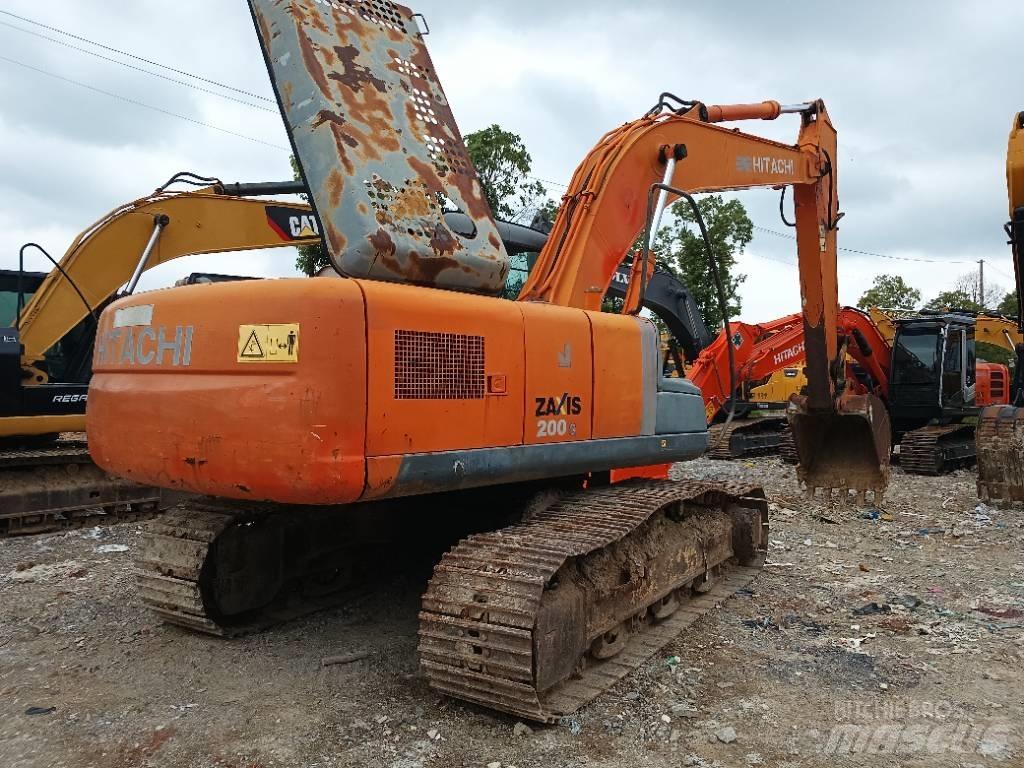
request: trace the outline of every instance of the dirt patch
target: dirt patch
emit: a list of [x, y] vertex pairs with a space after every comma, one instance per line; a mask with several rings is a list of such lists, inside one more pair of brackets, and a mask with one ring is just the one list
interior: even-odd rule
[[[1024, 670], [1024, 516], [978, 505], [971, 472], [936, 479], [895, 475], [884, 505], [862, 510], [830, 508], [802, 497], [791, 468], [772, 460], [727, 463], [702, 460], [676, 467], [681, 476], [762, 482], [773, 507], [769, 565], [751, 586], [698, 622], [635, 673], [559, 726], [516, 728], [516, 720], [440, 697], [427, 687], [416, 663], [416, 614], [426, 575], [421, 563], [392, 574], [346, 606], [251, 637], [225, 641], [162, 626], [142, 608], [131, 575], [131, 557], [139, 541], [137, 524], [0, 542], [0, 766], [160, 766], [248, 768], [304, 765], [397, 768], [475, 766], [674, 766], [876, 766], [1013, 766], [1024, 761], [1022, 687]], [[321, 666], [324, 657], [367, 653], [352, 663]]]

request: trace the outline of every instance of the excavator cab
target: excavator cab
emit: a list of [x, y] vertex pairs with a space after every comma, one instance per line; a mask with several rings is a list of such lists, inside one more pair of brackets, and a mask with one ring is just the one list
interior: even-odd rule
[[926, 318], [908, 318], [896, 321], [897, 331], [894, 340], [890, 403], [892, 412], [899, 415], [893, 427], [900, 433], [920, 427], [934, 420], [945, 422], [973, 414], [975, 407], [976, 377], [975, 333], [973, 316], [952, 313]]

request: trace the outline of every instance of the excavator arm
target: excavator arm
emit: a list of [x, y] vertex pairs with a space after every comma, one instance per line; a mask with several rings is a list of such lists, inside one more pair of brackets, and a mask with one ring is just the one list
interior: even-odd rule
[[1018, 345], [1024, 343], [1024, 339], [1018, 322], [1001, 316], [985, 315], [978, 315], [975, 321], [975, 337], [976, 341], [990, 344], [1014, 353]]
[[[1024, 111], [1015, 114], [1009, 137], [1006, 168], [1009, 214], [1010, 218], [1006, 228], [1012, 250], [1018, 298], [1024, 295], [1024, 270], [1021, 265], [1024, 260]], [[1018, 327], [1024, 333], [1024, 308], [1018, 307]]]
[[[836, 176], [837, 135], [822, 101], [785, 107], [774, 101], [714, 107], [690, 101], [673, 110], [664, 98], [644, 117], [607, 133], [574, 173], [549, 239], [518, 298], [596, 310], [615, 273], [640, 232], [649, 232], [652, 243], [665, 208], [691, 193], [792, 186], [794, 199], [803, 327], [808, 382], [807, 394], [794, 400], [790, 415], [801, 463], [800, 478], [810, 487], [883, 491], [886, 485], [891, 436], [887, 416], [881, 402], [845, 391], [845, 350], [839, 346], [836, 231], [839, 218]], [[800, 114], [801, 126], [796, 144], [788, 145], [755, 136], [716, 123], [755, 119], [772, 120], [787, 112]], [[634, 280], [646, 281], [646, 265], [634, 260]], [[657, 208], [650, 206], [656, 189], [659, 193]]]
[[[830, 410], [834, 393], [828, 365], [837, 353], [835, 326], [838, 303], [836, 276], [835, 225], [838, 215], [835, 173], [836, 133], [821, 101], [789, 107], [773, 103], [706, 107], [698, 102], [682, 113], [652, 114], [607, 133], [575, 172], [550, 237], [520, 295], [520, 300], [535, 300], [596, 310], [619, 264], [644, 229], [648, 190], [660, 182], [692, 193], [788, 186], [794, 187], [801, 289], [809, 348], [810, 392], [815, 407]], [[785, 112], [800, 112], [802, 124], [797, 145], [782, 144], [715, 124], [724, 120], [774, 119]], [[679, 197], [669, 192], [664, 203], [670, 204]]]
[[[731, 323], [736, 371], [735, 380], [739, 386], [762, 380], [785, 368], [805, 365], [806, 347], [800, 314], [791, 314], [763, 324]], [[872, 378], [882, 396], [887, 395], [891, 355], [889, 344], [868, 315], [854, 308], [843, 307], [838, 314], [837, 333], [848, 340], [846, 347], [849, 354]], [[730, 380], [724, 331], [700, 356], [688, 372], [689, 377], [702, 390], [709, 422], [728, 403]]]
[[[1021, 459], [1019, 446], [1024, 435], [1024, 344], [1017, 343], [1014, 348], [1016, 361], [1011, 389], [1012, 406], [990, 406], [982, 411], [976, 433], [976, 447], [978, 466], [978, 490], [980, 498], [1024, 501], [1024, 463]], [[1009, 219], [1005, 227], [1012, 253], [1018, 302], [1017, 331], [1024, 334], [1024, 308], [1021, 300], [1024, 295], [1024, 110], [1014, 115], [1007, 147], [1006, 173]]]
[[[731, 398], [731, 382], [735, 381], [738, 386], [745, 382], [754, 380], [750, 373], [765, 361], [780, 358], [779, 368], [803, 361], [802, 329], [799, 314], [792, 314], [766, 324], [731, 323], [729, 337], [723, 331], [701, 354], [688, 371], [688, 376], [700, 389], [704, 399], [706, 416], [709, 424]], [[733, 359], [737, 374], [730, 378], [728, 344], [733, 345]], [[777, 340], [788, 339], [780, 345]], [[786, 349], [791, 351], [791, 355], [784, 354]], [[795, 328], [796, 334], [788, 333]]]

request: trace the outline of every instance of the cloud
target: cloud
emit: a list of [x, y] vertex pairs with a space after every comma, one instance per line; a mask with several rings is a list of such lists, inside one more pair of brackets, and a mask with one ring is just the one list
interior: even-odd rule
[[[462, 3], [422, 0], [413, 8], [426, 14], [432, 29], [427, 44], [464, 133], [496, 122], [521, 134], [533, 156], [536, 176], [563, 182], [604, 132], [644, 112], [663, 90], [713, 103], [824, 98], [839, 132], [839, 199], [845, 213], [839, 243], [849, 248], [903, 257], [937, 259], [937, 265], [840, 253], [840, 300], [852, 303], [878, 272], [901, 273], [929, 297], [982, 257], [1004, 274], [1013, 272], [1000, 226], [1006, 216], [1004, 167], [1005, 143], [1020, 69], [1017, 32], [1024, 24], [1024, 5], [1014, 0], [992, 0], [981, 13], [975, 6], [950, 0], [832, 4], [737, 2], [710, 3], [519, 0], [515, 3]], [[0, 61], [0, 139], [5, 147], [0, 166], [0, 266], [13, 267], [21, 241], [35, 238], [60, 254], [75, 233], [115, 205], [145, 194], [180, 169], [233, 180], [260, 181], [289, 178], [288, 152], [160, 114]], [[263, 96], [272, 94], [247, 8], [240, 2], [138, 0], [110, 13], [108, 3], [92, 0], [58, 5], [9, 0], [9, 10]], [[0, 55], [283, 148], [288, 144], [279, 116], [166, 82], [0, 26]], [[746, 319], [761, 320], [792, 312], [798, 305], [794, 242], [758, 230], [740, 266], [750, 276], [743, 287]], [[188, 270], [282, 275], [291, 273], [292, 255], [279, 250], [247, 256], [203, 257], [154, 270], [142, 285], [168, 284]], [[758, 227], [783, 232], [774, 192], [760, 191], [739, 194]], [[793, 117], [745, 126], [749, 131], [789, 143], [797, 134]], [[0, 20], [39, 30], [1, 15]]]

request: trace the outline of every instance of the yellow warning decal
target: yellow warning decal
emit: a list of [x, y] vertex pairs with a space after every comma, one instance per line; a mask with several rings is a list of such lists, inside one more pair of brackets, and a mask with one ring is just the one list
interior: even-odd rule
[[299, 323], [283, 324], [239, 325], [239, 329], [237, 361], [241, 363], [297, 363], [299, 351]]

